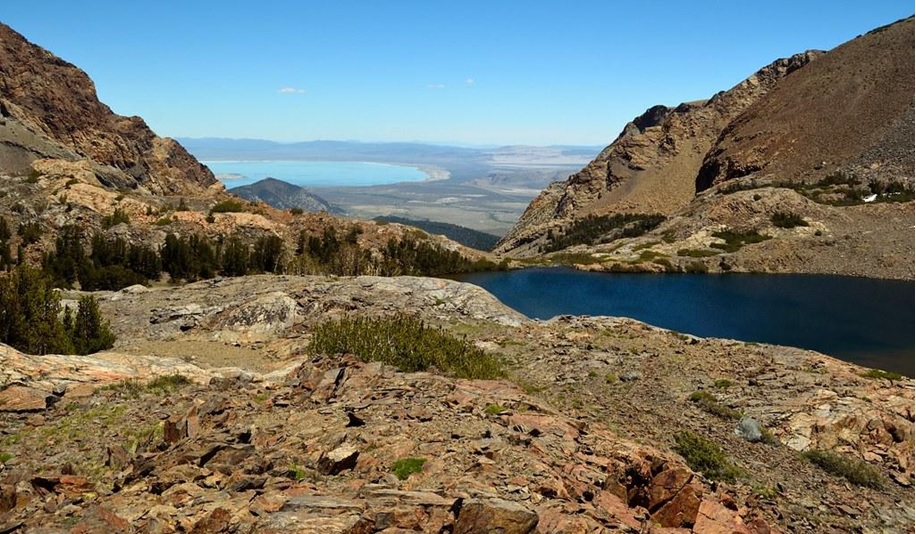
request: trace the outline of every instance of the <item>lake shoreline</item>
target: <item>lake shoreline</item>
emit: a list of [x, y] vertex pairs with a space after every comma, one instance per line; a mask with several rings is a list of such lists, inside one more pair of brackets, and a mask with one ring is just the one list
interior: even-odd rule
[[859, 365], [881, 368], [909, 376], [914, 376], [912, 324], [913, 320], [912, 282], [832, 275], [734, 273], [733, 277], [682, 273], [678, 276], [647, 276], [643, 273], [595, 273], [554, 266], [488, 273], [476, 273], [454, 277], [458, 281], [475, 284], [490, 292], [503, 303], [530, 318], [544, 320], [562, 315], [628, 317], [659, 327], [697, 336], [731, 339], [809, 349]]
[[[270, 159], [266, 160], [207, 160], [200, 162], [208, 166], [217, 178], [227, 189], [251, 184], [266, 178], [274, 178], [303, 188], [320, 187], [366, 187], [404, 183], [418, 183], [442, 181], [450, 178], [451, 174], [448, 170], [434, 165], [424, 164], [356, 161], [295, 160]], [[374, 173], [378, 176], [366, 179], [366, 174]], [[408, 171], [411, 176], [402, 176], [401, 170]]]

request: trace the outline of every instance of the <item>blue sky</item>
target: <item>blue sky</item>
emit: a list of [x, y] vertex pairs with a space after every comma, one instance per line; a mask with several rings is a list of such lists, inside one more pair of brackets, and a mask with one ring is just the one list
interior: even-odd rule
[[175, 137], [241, 137], [289, 141], [321, 139], [446, 142], [469, 144], [608, 144], [629, 120], [651, 106], [706, 98], [732, 86], [774, 59], [809, 49], [829, 49], [873, 28], [913, 14], [914, 4], [900, 1], [634, 1], [384, 1], [184, 1], [33, 0], [3, 2], [0, 20], [38, 44], [87, 71], [95, 82], [101, 99], [120, 114], [142, 116], [158, 134]]

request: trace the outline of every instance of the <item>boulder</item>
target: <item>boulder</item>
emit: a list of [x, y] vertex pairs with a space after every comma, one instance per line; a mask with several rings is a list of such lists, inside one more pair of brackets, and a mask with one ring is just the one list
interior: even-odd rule
[[533, 531], [538, 523], [538, 515], [534, 512], [519, 504], [499, 499], [490, 499], [484, 500], [470, 499], [462, 502], [454, 530], [455, 534], [475, 534], [482, 533], [505, 534], [527, 534]]

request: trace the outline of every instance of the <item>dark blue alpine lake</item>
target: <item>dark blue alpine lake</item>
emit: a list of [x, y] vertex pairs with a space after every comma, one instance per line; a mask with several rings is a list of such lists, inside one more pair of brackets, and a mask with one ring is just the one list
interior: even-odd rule
[[670, 274], [612, 274], [583, 272], [565, 268], [533, 268], [514, 271], [477, 273], [462, 276], [457, 279], [483, 287], [504, 303], [531, 318], [545, 319], [558, 315], [601, 315], [631, 317], [653, 325], [705, 337], [718, 337], [807, 348], [862, 365], [914, 376], [914, 282], [894, 281], [823, 275], [779, 275], [745, 274], [709, 275]]

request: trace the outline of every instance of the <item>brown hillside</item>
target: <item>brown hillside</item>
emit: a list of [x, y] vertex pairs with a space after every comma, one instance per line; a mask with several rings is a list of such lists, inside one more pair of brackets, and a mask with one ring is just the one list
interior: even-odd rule
[[777, 175], [778, 179], [809, 182], [839, 169], [862, 172], [877, 171], [885, 178], [914, 178], [914, 19], [910, 18], [875, 30], [837, 48], [796, 76], [790, 76], [731, 123], [706, 159], [696, 181], [697, 191], [701, 191], [716, 183], [757, 172]]
[[685, 103], [674, 108], [654, 106], [625, 126], [619, 137], [581, 171], [569, 177], [567, 181], [552, 184], [533, 201], [519, 222], [499, 244], [496, 251], [521, 256], [535, 254], [547, 230], [588, 215], [601, 215], [611, 213], [654, 213], [671, 214], [689, 204], [695, 193], [695, 179], [704, 157], [728, 123], [774, 87], [781, 79], [820, 56], [821, 52], [811, 51], [775, 61], [729, 90], [718, 94], [706, 101]]
[[131, 189], [141, 186], [153, 193], [191, 193], [219, 185], [213, 174], [172, 139], [158, 137], [141, 118], [116, 115], [104, 104], [98, 100], [93, 82], [83, 71], [29, 41], [6, 25], [0, 24], [0, 156], [0, 172], [28, 172], [31, 161], [41, 158], [89, 159], [99, 166], [96, 175], [104, 185]]

